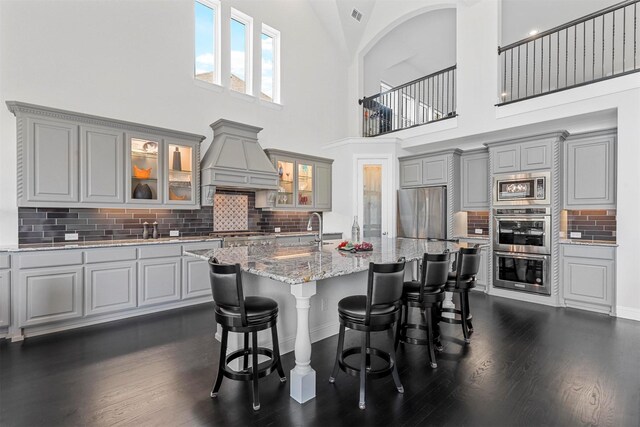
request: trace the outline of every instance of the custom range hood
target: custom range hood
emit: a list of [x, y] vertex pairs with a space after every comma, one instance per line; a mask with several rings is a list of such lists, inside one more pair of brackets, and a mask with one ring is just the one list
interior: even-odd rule
[[210, 125], [214, 133], [213, 141], [201, 161], [202, 204], [211, 205], [216, 187], [255, 190], [277, 190], [278, 175], [273, 165], [259, 144], [257, 135], [261, 128], [224, 119], [220, 119]]

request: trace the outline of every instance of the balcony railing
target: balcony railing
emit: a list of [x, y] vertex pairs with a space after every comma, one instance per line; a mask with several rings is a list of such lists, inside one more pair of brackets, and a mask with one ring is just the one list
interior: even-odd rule
[[441, 120], [456, 116], [456, 95], [455, 91], [456, 71], [455, 65], [375, 95], [358, 100], [363, 109], [363, 120], [362, 135], [366, 137], [376, 136]]
[[640, 71], [640, 62], [637, 51], [638, 31], [638, 0], [630, 0], [612, 6], [498, 49], [502, 76], [499, 106], [593, 83]]

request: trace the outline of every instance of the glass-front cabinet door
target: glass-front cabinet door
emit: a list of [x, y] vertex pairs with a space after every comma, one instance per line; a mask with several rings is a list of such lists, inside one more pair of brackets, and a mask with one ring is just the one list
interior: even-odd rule
[[168, 174], [166, 194], [166, 203], [173, 204], [189, 204], [193, 203], [194, 197], [194, 155], [194, 151], [191, 146], [183, 145], [176, 143], [167, 143], [166, 158]]
[[313, 188], [313, 164], [309, 163], [297, 162], [297, 191], [298, 194], [297, 199], [297, 206], [308, 207], [314, 205]]
[[162, 185], [160, 185], [163, 175], [160, 167], [161, 163], [161, 140], [141, 137], [130, 137], [128, 146], [129, 166], [129, 180], [128, 197], [131, 202], [138, 203], [161, 203], [162, 199]]
[[276, 206], [289, 207], [295, 206], [295, 187], [294, 183], [295, 179], [295, 162], [292, 160], [290, 161], [286, 159], [278, 158], [275, 163], [278, 174], [278, 189], [275, 202], [276, 202]]

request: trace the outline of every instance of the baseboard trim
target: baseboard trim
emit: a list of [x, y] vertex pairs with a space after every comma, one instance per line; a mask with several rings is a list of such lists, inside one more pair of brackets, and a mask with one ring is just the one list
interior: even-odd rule
[[632, 320], [636, 321], [640, 321], [640, 309], [636, 308], [620, 306], [616, 306], [616, 317]]

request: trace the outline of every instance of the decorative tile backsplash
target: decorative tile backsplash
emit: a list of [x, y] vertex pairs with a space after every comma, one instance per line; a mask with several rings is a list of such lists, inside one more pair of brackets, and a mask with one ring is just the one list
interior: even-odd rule
[[79, 233], [79, 241], [117, 240], [124, 239], [141, 239], [143, 232], [143, 223], [147, 221], [150, 225], [157, 220], [160, 237], [167, 237], [170, 230], [179, 230], [182, 236], [205, 236], [212, 232], [213, 226], [213, 212], [211, 208], [205, 208], [198, 210], [142, 209], [70, 208], [19, 208], [19, 244], [63, 242], [65, 233]]
[[214, 222], [213, 231], [227, 231], [248, 230], [248, 203], [249, 195], [245, 194], [221, 194], [219, 193], [214, 196]]
[[488, 235], [489, 231], [489, 211], [467, 211], [467, 233], [469, 236], [478, 235], [475, 231], [477, 229], [482, 229], [482, 235]]
[[[19, 208], [18, 232], [20, 244], [63, 242], [65, 233], [79, 233], [79, 242], [128, 239], [142, 239], [144, 221], [150, 224], [157, 220], [161, 237], [167, 237], [170, 230], [179, 230], [181, 236], [205, 236], [214, 231], [214, 210], [218, 212], [218, 226], [239, 228], [226, 228], [226, 230], [244, 230], [274, 232], [274, 227], [280, 227], [281, 232], [291, 232], [306, 231], [306, 225], [310, 214], [306, 212], [267, 212], [255, 208], [255, 193], [248, 191], [218, 190], [215, 197], [216, 208], [205, 207], [199, 210], [145, 209], [68, 208]], [[236, 216], [225, 214], [225, 209], [220, 208], [222, 203], [228, 203], [227, 208], [234, 212]], [[312, 224], [315, 231], [318, 227], [317, 219]], [[217, 232], [223, 230], [216, 227]]]
[[[579, 239], [582, 240], [598, 240], [616, 242], [616, 210], [568, 210], [566, 213], [566, 222], [567, 226], [566, 237], [571, 239], [569, 232], [579, 232], [583, 235]], [[571, 238], [577, 240], [578, 238]]]

